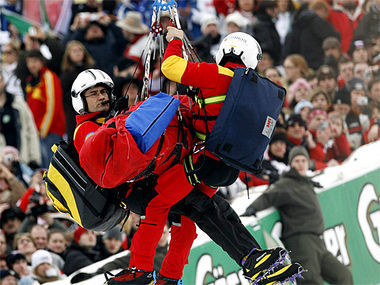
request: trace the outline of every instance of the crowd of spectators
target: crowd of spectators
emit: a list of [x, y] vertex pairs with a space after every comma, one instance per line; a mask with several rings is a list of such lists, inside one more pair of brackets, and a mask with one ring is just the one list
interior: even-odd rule
[[[128, 92], [130, 105], [134, 104], [142, 83], [143, 66], [139, 59], [144, 50], [152, 16], [151, 1], [88, 0], [79, 5], [73, 0], [71, 20], [65, 33], [56, 34], [35, 25], [24, 34], [20, 34], [14, 25], [1, 15], [1, 30], [7, 32], [7, 41], [1, 41], [0, 85], [0, 233], [0, 284], [31, 284], [36, 281], [41, 283], [62, 278], [80, 268], [128, 248], [138, 221], [134, 214], [121, 232], [97, 233], [78, 227], [66, 219], [59, 219], [48, 198], [42, 178], [51, 158], [51, 146], [62, 139], [72, 140], [75, 128], [75, 113], [71, 104], [71, 85], [78, 74], [88, 68], [99, 68], [111, 75], [115, 83], [115, 95], [119, 97]], [[357, 0], [224, 0], [178, 0], [178, 9], [182, 26], [202, 61], [213, 62], [218, 46], [225, 35], [239, 31], [251, 33], [262, 46], [263, 57], [257, 68], [259, 73], [287, 89], [287, 94], [274, 136], [264, 156], [262, 174], [240, 174], [240, 180], [250, 186], [276, 183], [282, 173], [289, 170], [288, 155], [293, 146], [305, 146], [310, 157], [311, 171], [341, 164], [353, 151], [362, 145], [379, 139], [380, 105], [380, 0]], [[160, 61], [152, 62], [150, 89], [153, 93], [168, 85], [172, 95], [176, 86], [167, 82], [160, 72]], [[0, 5], [14, 12], [22, 14], [22, 0], [2, 0]], [[164, 28], [169, 24], [169, 13], [163, 12], [160, 19]]]

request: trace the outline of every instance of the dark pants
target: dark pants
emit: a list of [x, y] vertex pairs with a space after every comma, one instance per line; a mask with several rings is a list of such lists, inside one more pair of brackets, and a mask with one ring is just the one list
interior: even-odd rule
[[327, 249], [323, 241], [317, 235], [311, 234], [299, 234], [283, 240], [285, 247], [292, 252], [290, 252], [290, 256], [293, 263], [298, 262], [309, 271], [302, 274], [305, 279], [297, 279], [297, 284], [323, 284], [324, 280], [331, 284], [353, 284], [352, 275], [348, 268], [338, 261], [336, 257], [331, 254]]
[[226, 200], [216, 194], [211, 198], [197, 190], [193, 190], [183, 199], [175, 205], [172, 209], [173, 212], [186, 216], [192, 220], [217, 244], [222, 247], [225, 252], [241, 266], [241, 261], [243, 257], [247, 255], [252, 248], [260, 248], [258, 243], [242, 223], [239, 217]]

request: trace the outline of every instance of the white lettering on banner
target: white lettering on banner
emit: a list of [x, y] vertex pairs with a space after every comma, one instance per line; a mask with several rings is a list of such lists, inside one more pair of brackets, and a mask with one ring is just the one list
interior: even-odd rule
[[224, 270], [221, 265], [213, 266], [212, 257], [206, 254], [201, 256], [201, 257], [198, 261], [195, 281], [195, 285], [247, 285], [250, 283], [243, 277], [243, 270], [241, 269], [237, 272], [232, 272], [226, 276], [224, 276]]
[[347, 247], [347, 237], [345, 228], [343, 224], [340, 224], [325, 230], [323, 234], [323, 238], [327, 249], [343, 264], [347, 266], [352, 263], [351, 262]]
[[[359, 197], [357, 214], [360, 227], [362, 231], [365, 241], [367, 247], [371, 255], [376, 262], [380, 263], [380, 221], [379, 223], [380, 210], [378, 210], [371, 212], [371, 207], [375, 204], [380, 205], [380, 199], [373, 184], [366, 184], [362, 189], [362, 191]], [[377, 234], [377, 242], [374, 236], [375, 231]]]

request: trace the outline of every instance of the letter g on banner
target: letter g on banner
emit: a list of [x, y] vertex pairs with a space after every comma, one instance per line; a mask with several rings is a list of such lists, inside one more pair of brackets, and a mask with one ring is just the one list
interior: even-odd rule
[[[365, 241], [368, 249], [371, 255], [376, 262], [380, 263], [380, 206], [380, 198], [376, 192], [374, 185], [370, 184], [366, 184], [363, 188], [359, 198], [357, 214], [360, 227], [364, 236]], [[377, 205], [376, 210], [371, 212], [371, 208], [374, 209], [373, 205]], [[377, 234], [377, 242], [374, 236]]]

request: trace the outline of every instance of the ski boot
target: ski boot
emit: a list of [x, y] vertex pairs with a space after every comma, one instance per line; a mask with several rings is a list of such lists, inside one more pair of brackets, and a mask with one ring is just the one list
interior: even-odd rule
[[182, 279], [174, 279], [165, 277], [159, 274], [156, 277], [156, 281], [155, 285], [183, 285]]
[[307, 271], [305, 270], [304, 270], [300, 264], [296, 263], [292, 264], [290, 264], [279, 267], [281, 268], [276, 269], [272, 272], [264, 275], [260, 280], [251, 282], [252, 285], [261, 285], [268, 284], [266, 285], [283, 284], [289, 282], [294, 283], [296, 278], [303, 278], [301, 274], [301, 273]]
[[255, 248], [251, 250], [249, 254], [244, 257], [241, 264], [243, 268], [243, 274], [245, 278], [251, 281], [257, 280], [258, 281], [262, 279], [266, 274], [270, 273], [278, 266], [283, 262], [288, 255], [288, 252], [284, 249], [279, 247], [274, 249], [264, 250]]
[[[110, 272], [106, 272], [105, 275], [106, 281], [104, 285], [140, 285], [151, 285], [155, 284], [156, 279], [155, 272], [156, 271], [147, 271], [139, 269], [137, 269], [133, 267], [134, 268], [127, 268], [123, 270], [116, 275], [111, 274]], [[108, 275], [112, 275], [112, 278], [109, 278]]]

